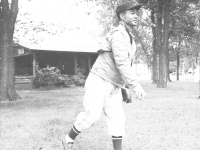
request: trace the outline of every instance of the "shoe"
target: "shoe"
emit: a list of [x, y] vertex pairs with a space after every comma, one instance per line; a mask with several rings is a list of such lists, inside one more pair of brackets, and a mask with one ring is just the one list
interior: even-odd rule
[[73, 150], [73, 142], [66, 143], [64, 139], [62, 142], [63, 148], [65, 150]]

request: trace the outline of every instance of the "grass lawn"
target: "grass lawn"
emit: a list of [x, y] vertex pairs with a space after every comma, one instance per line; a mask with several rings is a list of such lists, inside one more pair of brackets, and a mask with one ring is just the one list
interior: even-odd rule
[[[142, 84], [147, 93], [147, 99], [140, 101], [135, 99], [131, 104], [124, 104], [124, 108], [126, 113], [127, 119], [126, 129], [127, 133], [124, 138], [123, 145], [124, 150], [200, 150], [200, 99], [198, 99], [199, 93], [198, 83], [184, 81], [168, 83], [168, 88], [164, 89], [159, 89], [148, 81], [142, 82]], [[53, 90], [32, 90], [28, 88], [18, 88], [18, 94], [22, 97], [22, 100], [14, 102], [0, 104], [0, 150], [63, 150], [62, 145], [60, 140], [68, 131], [75, 118], [80, 111], [83, 111], [82, 103], [82, 99], [84, 92], [83, 88], [76, 88]], [[103, 113], [101, 119], [89, 129], [82, 132], [77, 138], [75, 145], [75, 150], [112, 150], [111, 138], [107, 134], [107, 127]]]

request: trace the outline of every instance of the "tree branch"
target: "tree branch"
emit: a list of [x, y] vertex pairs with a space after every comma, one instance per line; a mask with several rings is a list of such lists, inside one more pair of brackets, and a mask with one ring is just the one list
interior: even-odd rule
[[[9, 15], [10, 19], [9, 20], [9, 29], [13, 34], [14, 32], [15, 22], [16, 22], [18, 11], [18, 0], [12, 0], [11, 3], [10, 17]], [[12, 33], [10, 39], [13, 39], [13, 35]]]
[[0, 20], [2, 17], [2, 2], [0, 0]]
[[11, 11], [14, 12], [18, 12], [18, 0], [12, 0], [11, 5]]
[[2, 10], [4, 12], [8, 13], [9, 11], [9, 4], [8, 0], [1, 0]]
[[15, 23], [16, 21], [17, 16], [18, 12], [18, 0], [12, 0], [11, 5], [11, 11], [10, 9], [11, 13], [11, 17], [10, 15], [11, 21], [10, 19], [11, 23]]

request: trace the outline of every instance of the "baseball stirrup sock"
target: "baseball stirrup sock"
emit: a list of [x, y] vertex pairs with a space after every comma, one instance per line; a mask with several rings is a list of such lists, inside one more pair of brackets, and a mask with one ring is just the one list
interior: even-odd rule
[[114, 150], [122, 150], [122, 136], [112, 136], [112, 139]]
[[73, 125], [68, 135], [69, 135], [69, 136], [73, 141], [76, 137], [76, 136], [81, 132], [77, 130], [74, 125]]

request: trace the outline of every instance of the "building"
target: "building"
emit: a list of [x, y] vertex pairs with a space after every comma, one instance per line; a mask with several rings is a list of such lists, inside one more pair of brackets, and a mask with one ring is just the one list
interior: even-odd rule
[[89, 71], [90, 70], [98, 55], [97, 51], [100, 49], [100, 45], [92, 38], [87, 35], [80, 32], [69, 31], [63, 35], [59, 36], [53, 36], [49, 37], [43, 41], [38, 44], [32, 44], [25, 42], [20, 42], [16, 45], [14, 49], [15, 69], [15, 75], [22, 76], [24, 75], [35, 76], [37, 71], [42, 68], [46, 68], [47, 66], [56, 67], [61, 70], [61, 74], [74, 75], [78, 74], [76, 69], [81, 68], [85, 75], [88, 75]]
[[[76, 75], [78, 68], [81, 68], [85, 75], [87, 76], [98, 55], [97, 51], [100, 49], [100, 44], [86, 34], [79, 31], [73, 32], [75, 31], [68, 31], [70, 32], [63, 34], [65, 35], [48, 37], [43, 41], [38, 44], [32, 44], [25, 42], [20, 42], [16, 45], [14, 49], [15, 69], [15, 75], [20, 77], [24, 76], [28, 76], [31, 78], [35, 76], [38, 70], [42, 68], [46, 68], [47, 66], [56, 67], [61, 70], [62, 74], [72, 75]], [[134, 74], [140, 78], [150, 76], [150, 70], [147, 64], [133, 64], [133, 70]]]

